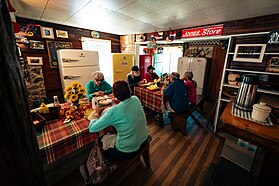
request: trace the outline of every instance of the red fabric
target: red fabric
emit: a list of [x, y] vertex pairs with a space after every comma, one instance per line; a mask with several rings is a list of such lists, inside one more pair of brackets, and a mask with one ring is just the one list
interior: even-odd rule
[[58, 122], [49, 123], [44, 126], [42, 130], [37, 133], [37, 139], [43, 164], [49, 164], [61, 158], [82, 147], [88, 144], [93, 141], [100, 136], [102, 136], [113, 129], [110, 127], [103, 130], [98, 133], [90, 133], [88, 128], [90, 121], [86, 119], [80, 119], [80, 120], [68, 122], [69, 123], [64, 123], [63, 120], [57, 121]]
[[196, 89], [195, 89], [193, 81], [184, 81], [184, 83], [187, 89], [188, 93], [188, 98], [190, 103], [196, 103]]
[[148, 80], [146, 81], [149, 82], [154, 82], [154, 80], [159, 78], [159, 76], [155, 73], [153, 72], [152, 74], [146, 73], [144, 77], [144, 79]]
[[138, 86], [134, 87], [134, 94], [138, 97], [142, 104], [144, 106], [150, 109], [159, 113], [162, 113], [161, 107], [163, 99], [163, 95], [162, 95], [160, 90], [158, 91], [149, 90], [143, 87], [136, 87]]

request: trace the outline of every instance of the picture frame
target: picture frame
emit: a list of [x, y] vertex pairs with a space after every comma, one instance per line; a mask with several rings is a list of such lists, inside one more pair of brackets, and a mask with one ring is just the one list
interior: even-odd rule
[[49, 61], [51, 69], [52, 68], [58, 68], [58, 63], [57, 50], [62, 49], [69, 49], [73, 48], [72, 46], [72, 42], [55, 41], [46, 41], [48, 53]]
[[277, 57], [271, 57], [267, 62], [266, 71], [271, 72], [279, 72], [279, 56]]
[[43, 65], [43, 57], [26, 57], [28, 65]]
[[29, 40], [29, 45], [30, 49], [38, 49], [43, 50], [44, 48], [44, 42], [42, 41]]
[[249, 62], [262, 63], [263, 58], [266, 47], [266, 44], [236, 44], [235, 53], [234, 51], [233, 61], [244, 62]]
[[56, 37], [61, 38], [68, 38], [68, 31], [60, 30], [56, 30]]
[[40, 28], [41, 32], [41, 37], [44, 38], [50, 39], [54, 39], [54, 35], [53, 28], [49, 27], [45, 27], [41, 26]]

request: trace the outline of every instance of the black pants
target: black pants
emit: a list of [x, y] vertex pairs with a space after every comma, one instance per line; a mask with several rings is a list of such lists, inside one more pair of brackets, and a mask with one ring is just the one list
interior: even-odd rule
[[140, 148], [136, 151], [128, 153], [122, 152], [120, 151], [116, 148], [110, 148], [103, 152], [103, 154], [107, 159], [111, 159], [111, 158], [115, 159], [122, 160], [130, 159], [134, 157], [147, 145], [148, 139], [148, 137], [140, 146]]

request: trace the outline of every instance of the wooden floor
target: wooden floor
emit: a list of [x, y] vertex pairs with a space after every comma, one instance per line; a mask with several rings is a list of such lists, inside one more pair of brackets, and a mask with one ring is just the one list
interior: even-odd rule
[[[193, 125], [186, 136], [182, 136], [180, 132], [175, 132], [171, 130], [170, 126], [161, 127], [154, 121], [149, 121], [148, 126], [149, 132], [153, 139], [151, 143], [151, 170], [146, 169], [143, 162], [144, 161], [140, 160], [126, 169], [118, 170], [114, 173], [103, 183], [97, 185], [149, 185], [196, 185], [211, 185], [213, 174], [215, 170], [223, 147], [224, 141], [202, 127], [197, 125]], [[61, 186], [63, 185], [72, 186], [84, 185], [82, 178], [78, 170], [77, 170], [54, 185]]]

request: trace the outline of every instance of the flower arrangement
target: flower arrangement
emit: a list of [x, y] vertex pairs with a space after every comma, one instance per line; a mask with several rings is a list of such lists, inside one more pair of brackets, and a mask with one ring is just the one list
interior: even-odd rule
[[83, 104], [82, 103], [79, 107], [75, 105], [74, 106], [66, 107], [61, 108], [60, 113], [60, 117], [66, 121], [75, 120], [75, 119], [79, 119], [83, 118], [87, 109], [89, 109], [89, 105]]
[[80, 85], [81, 84], [77, 82], [73, 82], [73, 83], [65, 88], [65, 93], [64, 97], [69, 100], [73, 103], [77, 105], [79, 101], [79, 99], [85, 97], [85, 92], [86, 94], [85, 88]]
[[75, 119], [79, 119], [83, 118], [87, 109], [89, 109], [89, 105], [87, 104], [79, 104], [80, 99], [85, 97], [85, 92], [86, 94], [85, 88], [81, 86], [81, 84], [77, 82], [73, 82], [72, 84], [65, 88], [65, 93], [64, 97], [73, 103], [72, 104], [71, 106], [61, 108], [60, 113], [61, 118], [64, 119], [66, 120], [64, 121], [69, 121]]

